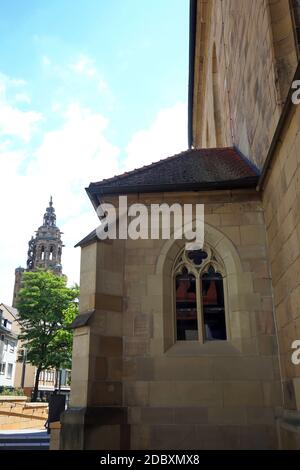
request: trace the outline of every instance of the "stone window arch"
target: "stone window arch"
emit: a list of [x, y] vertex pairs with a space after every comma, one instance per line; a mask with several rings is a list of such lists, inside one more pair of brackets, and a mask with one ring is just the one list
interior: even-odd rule
[[214, 250], [206, 245], [204, 249], [192, 251], [181, 250], [175, 261], [173, 272], [174, 294], [175, 341], [198, 341], [202, 343], [215, 340], [227, 340], [227, 334], [226, 321], [225, 290], [224, 279], [226, 276], [224, 265]]
[[[221, 232], [218, 228], [206, 223], [204, 237], [205, 241], [204, 250], [209, 247], [216, 256], [219, 269], [224, 268], [221, 272], [223, 276], [224, 295], [227, 341], [206, 341], [202, 343], [198, 341], [176, 341], [175, 316], [175, 310], [174, 301], [175, 297], [174, 286], [175, 282], [174, 276], [177, 258], [184, 251], [186, 241], [177, 239], [166, 240], [162, 246], [156, 263], [155, 276], [156, 290], [152, 300], [154, 311], [153, 327], [154, 335], [153, 342], [155, 349], [168, 354], [190, 354], [191, 350], [196, 354], [217, 353], [215, 354], [235, 353], [239, 354], [243, 347], [243, 342], [252, 337], [251, 322], [252, 305], [257, 305], [258, 295], [254, 290], [252, 275], [243, 265], [241, 256], [236, 247], [228, 236]], [[150, 275], [148, 289], [152, 293], [152, 281]]]

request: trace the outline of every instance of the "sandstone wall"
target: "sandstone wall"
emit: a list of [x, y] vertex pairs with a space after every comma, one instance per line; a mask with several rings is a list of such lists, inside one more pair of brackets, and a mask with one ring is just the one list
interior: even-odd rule
[[123, 404], [129, 407], [129, 422], [131, 426], [131, 448], [276, 448], [278, 444], [275, 429], [276, 408], [281, 406], [281, 392], [272, 306], [272, 297], [270, 275], [267, 259], [263, 209], [257, 195], [239, 193], [196, 195], [161, 195], [149, 197], [145, 202], [205, 202], [206, 241], [226, 259], [231, 249], [235, 252], [241, 267], [237, 281], [235, 271], [237, 267], [228, 262], [227, 268], [229, 321], [228, 327], [230, 338], [228, 342], [207, 344], [169, 343], [168, 320], [175, 314], [170, 296], [172, 281], [170, 269], [175, 257], [182, 245], [179, 241], [167, 249], [162, 241], [126, 241], [125, 270], [125, 293], [126, 305], [123, 315], [124, 362], [123, 389]]
[[[297, 65], [297, 56], [292, 24], [292, 19], [288, 0], [269, 1], [263, 0], [210, 0], [206, 1], [198, 0], [198, 34], [196, 44], [196, 57], [204, 56], [203, 60], [196, 60], [194, 103], [194, 143], [196, 147], [207, 147], [235, 145], [260, 168], [263, 166], [280, 114], [288, 90]], [[205, 26], [201, 23], [205, 11]]]
[[48, 404], [34, 403], [27, 403], [27, 397], [0, 396], [0, 431], [25, 429], [34, 428], [43, 428], [48, 416]]
[[[264, 187], [263, 198], [268, 239], [268, 250], [271, 266], [274, 300], [279, 341], [281, 370], [284, 392], [284, 409], [297, 411], [299, 420], [300, 412], [300, 366], [292, 363], [291, 357], [293, 352], [291, 345], [294, 340], [300, 340], [300, 151], [300, 106], [295, 106], [287, 122], [282, 134]], [[289, 431], [285, 431], [284, 441], [288, 447], [293, 444], [300, 448], [300, 434], [295, 435], [287, 445]]]
[[278, 448], [275, 419], [280, 412], [282, 398], [273, 315], [271, 283], [267, 258], [263, 208], [256, 191], [211, 192], [211, 193], [162, 194], [139, 196], [139, 201], [148, 204], [158, 202], [205, 203], [206, 242], [219, 253], [226, 266], [226, 282], [228, 293], [228, 342], [177, 344], [172, 336], [173, 309], [172, 288], [172, 264], [183, 245], [179, 241], [147, 240], [117, 240], [109, 243], [95, 242], [82, 249], [81, 309], [83, 324], [76, 329], [74, 340], [71, 397], [71, 409], [62, 417], [61, 448], [145, 449], [163, 448]]

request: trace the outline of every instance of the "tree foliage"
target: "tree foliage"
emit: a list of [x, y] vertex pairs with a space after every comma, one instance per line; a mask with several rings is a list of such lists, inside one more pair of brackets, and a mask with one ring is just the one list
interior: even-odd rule
[[65, 276], [58, 276], [49, 271], [40, 270], [35, 272], [25, 272], [22, 277], [22, 287], [19, 292], [17, 306], [19, 313], [19, 320], [21, 327], [21, 332], [20, 339], [26, 344], [27, 354], [27, 360], [41, 371], [50, 368], [70, 368], [71, 364], [72, 340], [72, 332], [70, 326], [77, 313], [77, 300], [79, 293], [78, 285], [72, 288], [66, 286], [67, 281]]

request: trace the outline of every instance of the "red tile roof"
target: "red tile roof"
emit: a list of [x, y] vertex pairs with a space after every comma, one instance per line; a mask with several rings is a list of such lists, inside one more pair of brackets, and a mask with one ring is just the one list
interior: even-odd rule
[[[212, 149], [192, 149], [129, 172], [95, 183], [91, 183], [87, 192], [95, 208], [99, 205], [101, 196], [105, 194], [123, 194], [143, 192], [191, 191], [245, 188], [256, 187], [260, 173], [256, 167], [235, 148], [216, 148]], [[97, 239], [96, 229], [75, 246], [83, 246]]]
[[191, 190], [195, 191], [203, 189], [219, 189], [255, 186], [259, 175], [259, 170], [235, 148], [211, 148], [207, 149], [192, 149], [129, 172], [91, 184], [87, 189], [88, 195], [115, 194], [123, 194], [137, 192], [178, 191], [182, 190], [187, 191]]

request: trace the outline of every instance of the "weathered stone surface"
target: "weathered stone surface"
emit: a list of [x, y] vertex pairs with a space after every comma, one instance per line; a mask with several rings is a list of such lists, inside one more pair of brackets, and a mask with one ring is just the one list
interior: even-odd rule
[[[74, 339], [74, 353], [75, 369], [72, 386], [72, 399], [78, 407], [87, 402], [112, 407], [124, 406], [128, 411], [126, 423], [119, 416], [114, 429], [108, 422], [106, 437], [101, 429], [90, 432], [79, 423], [74, 439], [81, 442], [82, 433], [89, 438], [89, 449], [101, 439], [113, 448], [120, 448], [122, 429], [128, 429], [131, 449], [276, 449], [279, 444], [276, 428], [276, 417], [284, 402], [286, 407], [296, 413], [300, 404], [299, 368], [291, 363], [291, 342], [300, 338], [300, 109], [299, 105], [293, 109], [282, 132], [261, 191], [241, 190], [180, 193], [131, 194], [130, 201], [148, 204], [166, 202], [205, 203], [205, 241], [221, 259], [224, 272], [226, 323], [228, 338], [227, 342], [176, 342], [173, 269], [175, 260], [184, 244], [179, 241], [144, 240], [95, 244], [83, 248], [81, 310], [95, 309], [101, 313], [85, 327], [77, 330]], [[288, 1], [234, 0], [209, 2], [198, 0], [193, 127], [195, 147], [235, 145], [261, 169], [266, 159], [278, 122], [285, 97], [297, 63], [295, 44], [292, 40], [291, 18]], [[296, 430], [282, 420], [279, 425], [283, 448], [296, 448], [300, 446]], [[89, 367], [89, 374], [79, 375], [79, 368]]]

